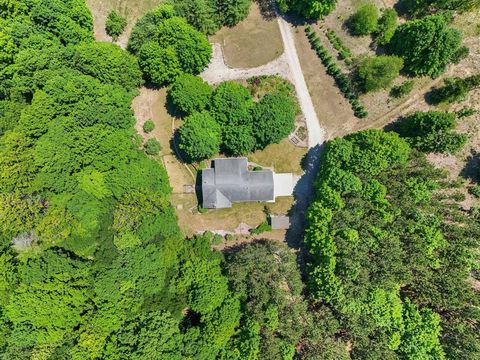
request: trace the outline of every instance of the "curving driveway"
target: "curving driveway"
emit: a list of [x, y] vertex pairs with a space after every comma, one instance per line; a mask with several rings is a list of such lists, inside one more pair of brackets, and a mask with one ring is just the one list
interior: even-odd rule
[[282, 18], [278, 18], [278, 23], [281, 33], [284, 46], [284, 53], [277, 59], [267, 64], [255, 68], [245, 69], [231, 68], [226, 65], [222, 48], [220, 44], [213, 44], [213, 57], [209, 66], [200, 76], [209, 83], [213, 84], [229, 80], [246, 79], [254, 76], [267, 75], [278, 75], [290, 81], [294, 84], [301, 109], [304, 115], [308, 131], [308, 144], [310, 149], [315, 147], [323, 143], [325, 139], [325, 131], [321, 127], [310, 96], [303, 74], [295, 45], [294, 39], [290, 25]]

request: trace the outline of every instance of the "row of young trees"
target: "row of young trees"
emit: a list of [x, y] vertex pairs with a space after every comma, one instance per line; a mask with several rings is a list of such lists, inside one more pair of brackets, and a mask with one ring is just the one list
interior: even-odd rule
[[[289, 83], [285, 88], [279, 88], [268, 93], [255, 102], [249, 89], [236, 82], [224, 82], [214, 88], [198, 77], [191, 75], [181, 75], [169, 90], [169, 98], [176, 109], [184, 118], [184, 124], [180, 127], [178, 137], [179, 148], [183, 151], [189, 161], [200, 161], [212, 157], [221, 150], [230, 155], [244, 155], [257, 149], [262, 149], [270, 144], [279, 142], [293, 131], [298, 106], [295, 99], [293, 88]], [[278, 79], [282, 84], [283, 80]]]

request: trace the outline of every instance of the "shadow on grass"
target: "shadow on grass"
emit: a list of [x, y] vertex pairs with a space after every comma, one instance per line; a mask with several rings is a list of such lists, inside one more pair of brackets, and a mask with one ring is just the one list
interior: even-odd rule
[[474, 182], [479, 183], [480, 181], [480, 153], [474, 150], [473, 149], [467, 159], [466, 165], [465, 166], [460, 173], [460, 177], [461, 176]]

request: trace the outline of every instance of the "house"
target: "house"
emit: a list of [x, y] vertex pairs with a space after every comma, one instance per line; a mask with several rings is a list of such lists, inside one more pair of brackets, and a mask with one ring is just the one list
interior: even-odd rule
[[274, 202], [277, 196], [291, 196], [296, 182], [296, 177], [292, 174], [276, 174], [271, 170], [249, 171], [247, 158], [229, 158], [225, 159], [214, 159], [212, 162], [212, 168], [202, 169], [202, 186], [203, 208], [212, 209], [230, 208], [234, 202]]

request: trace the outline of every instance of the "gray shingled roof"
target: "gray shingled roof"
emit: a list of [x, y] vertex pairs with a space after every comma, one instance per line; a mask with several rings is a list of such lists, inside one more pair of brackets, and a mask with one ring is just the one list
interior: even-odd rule
[[213, 160], [213, 168], [202, 170], [202, 186], [203, 208], [230, 208], [233, 202], [262, 201], [274, 201], [274, 180], [272, 170], [252, 171], [248, 171], [248, 163], [246, 158], [230, 158], [228, 159], [217, 159]]

